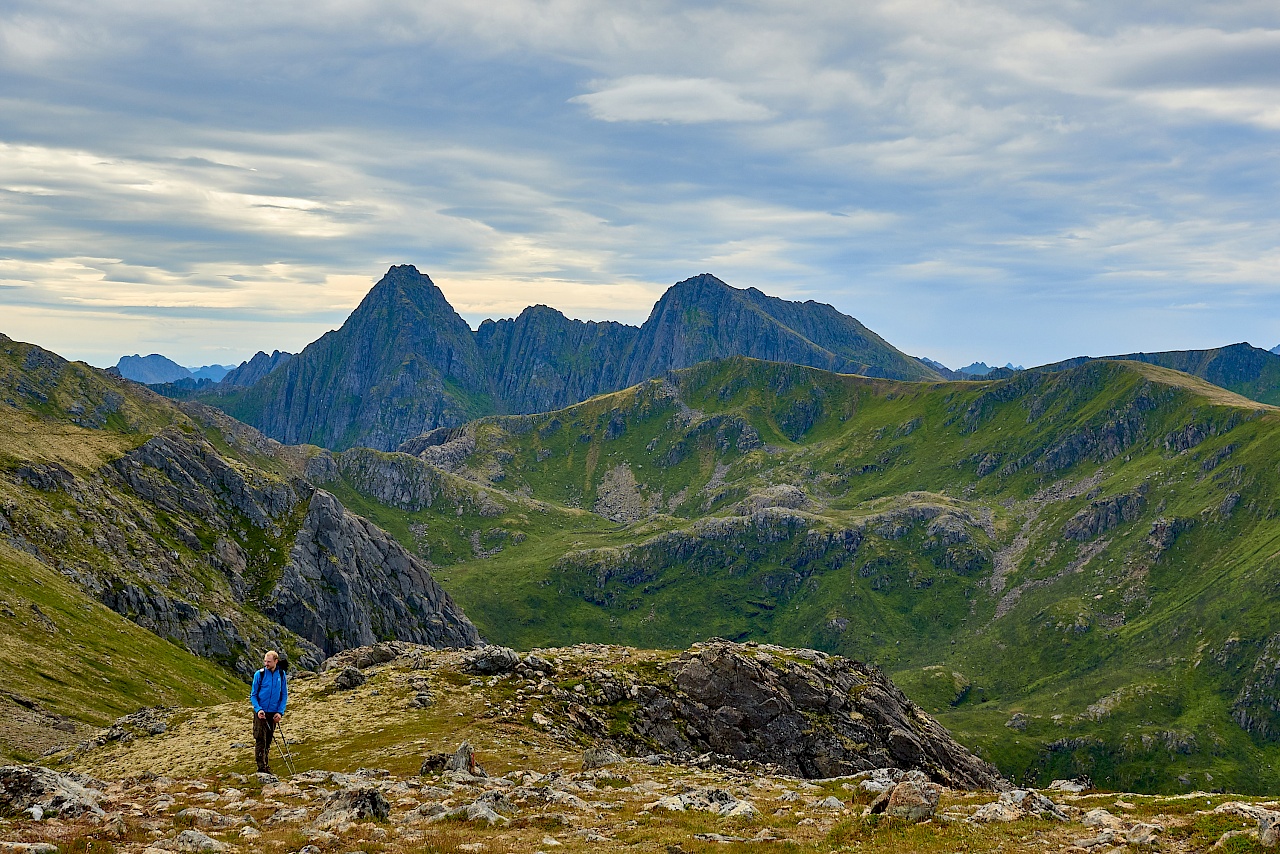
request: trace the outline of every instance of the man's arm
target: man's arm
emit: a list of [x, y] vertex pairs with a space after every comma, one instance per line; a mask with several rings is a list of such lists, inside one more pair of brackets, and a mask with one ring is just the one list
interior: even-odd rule
[[262, 710], [258, 700], [258, 691], [261, 683], [262, 671], [260, 670], [255, 673], [251, 689], [250, 699], [255, 716], [261, 712]]

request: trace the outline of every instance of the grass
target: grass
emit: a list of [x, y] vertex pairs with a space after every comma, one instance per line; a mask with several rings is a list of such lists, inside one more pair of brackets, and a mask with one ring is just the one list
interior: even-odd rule
[[[671, 649], [711, 635], [814, 647], [876, 662], [902, 681], [914, 698], [1013, 777], [1035, 780], [1086, 773], [1109, 785], [1178, 792], [1186, 774], [1203, 784], [1260, 792], [1280, 785], [1274, 744], [1235, 725], [1236, 700], [1280, 622], [1268, 567], [1280, 550], [1274, 460], [1280, 458], [1280, 418], [1268, 408], [1173, 371], [1137, 363], [1094, 363], [1069, 371], [979, 383], [900, 383], [730, 358], [545, 415], [481, 419], [467, 471], [478, 483], [545, 503], [520, 529], [525, 541], [480, 559], [451, 544], [456, 561], [435, 574], [490, 640], [520, 647], [591, 640]], [[468, 532], [509, 523], [455, 515], [450, 505], [407, 514], [348, 493], [343, 496], [404, 540], [407, 519], [448, 540], [448, 526]], [[1062, 536], [1067, 523], [1097, 498], [1142, 494], [1139, 515], [1078, 543]], [[810, 503], [755, 522], [734, 514], [734, 503], [779, 484], [802, 486]], [[1014, 555], [1000, 595], [989, 585], [997, 551]], [[929, 527], [939, 515], [954, 520], [963, 540], [945, 544]], [[1249, 714], [1280, 731], [1280, 719], [1260, 699]], [[1121, 699], [1098, 720], [1087, 708], [1118, 690]], [[1168, 541], [1152, 545], [1157, 520], [1178, 524]], [[1026, 732], [1004, 727], [1015, 710], [1031, 716]], [[1057, 741], [1096, 738], [1098, 747], [1052, 748]], [[634, 476], [634, 487], [610, 474], [622, 467]], [[618, 514], [611, 524], [578, 508]], [[849, 531], [860, 539], [852, 549], [842, 545]]]
[[[4, 672], [6, 689], [51, 711], [90, 726], [102, 726], [143, 706], [198, 706], [222, 702], [244, 691], [239, 681], [213, 663], [182, 650], [91, 600], [80, 589], [26, 554], [0, 542], [0, 578], [3, 582], [0, 643], [0, 669]], [[7, 758], [30, 762], [45, 748], [75, 737], [75, 733], [55, 733], [14, 706], [3, 706], [11, 720], [0, 739], [0, 746]]]

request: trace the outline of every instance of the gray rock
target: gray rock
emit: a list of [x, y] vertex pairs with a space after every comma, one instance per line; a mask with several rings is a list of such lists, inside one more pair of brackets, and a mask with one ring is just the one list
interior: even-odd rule
[[345, 789], [331, 794], [325, 802], [323, 811], [315, 822], [316, 828], [327, 829], [343, 824], [366, 820], [385, 821], [390, 815], [390, 804], [377, 786], [363, 786]]
[[235, 824], [236, 822], [211, 809], [193, 807], [184, 809], [177, 813], [176, 818], [190, 821], [195, 827], [207, 829], [212, 828], [222, 828]]
[[188, 829], [181, 832], [171, 843], [174, 850], [183, 854], [203, 854], [203, 852], [222, 852], [227, 850], [229, 846], [224, 843], [220, 842], [197, 830]]
[[487, 776], [482, 768], [476, 763], [474, 751], [469, 742], [464, 741], [457, 750], [448, 760], [445, 765], [444, 771], [466, 774], [476, 777], [483, 777]]
[[371, 645], [389, 633], [404, 641], [439, 647], [474, 645], [480, 641], [477, 630], [436, 581], [422, 562], [373, 523], [347, 512], [333, 495], [318, 489], [313, 496], [283, 573], [268, 598], [265, 613], [331, 655], [344, 649]]
[[581, 771], [590, 771], [624, 761], [623, 757], [614, 751], [607, 748], [588, 748], [582, 755]]
[[1265, 847], [1273, 847], [1280, 844], [1280, 812], [1269, 812], [1259, 817], [1258, 824], [1259, 843]]
[[916, 780], [903, 780], [894, 787], [886, 803], [885, 813], [890, 816], [908, 821], [918, 822], [931, 817], [936, 813], [941, 793], [940, 787], [933, 783]]
[[56, 813], [62, 817], [76, 817], [87, 814], [101, 817], [105, 813], [97, 803], [105, 796], [99, 788], [101, 784], [82, 777], [61, 774], [40, 766], [11, 766], [0, 767], [0, 808], [8, 812], [19, 812], [38, 807], [42, 813]]
[[997, 789], [1008, 786], [995, 767], [978, 758], [954, 740], [944, 728], [917, 707], [877, 669], [846, 659], [817, 652], [712, 641], [692, 648], [669, 666], [675, 689], [662, 684], [638, 686], [633, 728], [636, 736], [676, 754], [710, 752], [743, 761], [777, 764], [785, 772], [808, 778], [829, 778], [889, 767], [922, 770], [932, 780], [956, 788]]
[[354, 667], [345, 667], [335, 678], [334, 684], [337, 688], [343, 690], [348, 690], [353, 689], [365, 683], [367, 678], [360, 670]]
[[481, 795], [474, 803], [487, 807], [500, 815], [508, 816], [516, 814], [516, 808], [508, 796], [501, 791], [493, 790]]
[[464, 671], [481, 675], [495, 675], [513, 672], [521, 662], [519, 655], [514, 650], [499, 646], [486, 646], [470, 654], [464, 658], [462, 666]]

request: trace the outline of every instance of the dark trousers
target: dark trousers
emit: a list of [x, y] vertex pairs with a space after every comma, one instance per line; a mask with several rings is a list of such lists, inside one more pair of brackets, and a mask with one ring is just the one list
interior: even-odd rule
[[270, 757], [270, 749], [276, 726], [272, 716], [268, 715], [264, 718], [260, 718], [255, 714], [253, 721], [253, 730], [255, 745], [255, 759], [258, 772], [270, 773], [269, 761]]

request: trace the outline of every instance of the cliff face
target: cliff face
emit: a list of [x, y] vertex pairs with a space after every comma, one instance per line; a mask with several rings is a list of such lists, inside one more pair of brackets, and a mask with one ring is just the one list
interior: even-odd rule
[[485, 321], [476, 332], [476, 339], [492, 384], [492, 395], [508, 413], [530, 413], [557, 409], [607, 390], [617, 389], [625, 357], [630, 351], [639, 331], [634, 327], [612, 322], [586, 322], [570, 319], [554, 309], [539, 305], [528, 308], [513, 320]]
[[315, 491], [294, 543], [288, 563], [267, 599], [264, 612], [328, 654], [382, 640], [397, 639], [439, 647], [476, 645], [480, 639], [475, 628], [419, 561], [380, 528], [345, 511], [335, 497], [323, 491]]
[[291, 360], [294, 354], [276, 350], [270, 354], [260, 351], [249, 360], [227, 373], [220, 382], [226, 388], [251, 386], [281, 365]]
[[0, 341], [0, 523], [0, 540], [34, 557], [118, 613], [191, 651], [252, 673], [264, 648], [283, 648], [300, 664], [313, 666], [338, 649], [392, 636], [439, 646], [477, 642], [476, 629], [432, 579], [425, 566], [374, 525], [347, 512], [334, 497], [318, 490], [303, 476], [304, 451], [284, 447], [206, 407], [191, 403], [185, 411], [137, 386], [31, 346]]

